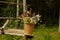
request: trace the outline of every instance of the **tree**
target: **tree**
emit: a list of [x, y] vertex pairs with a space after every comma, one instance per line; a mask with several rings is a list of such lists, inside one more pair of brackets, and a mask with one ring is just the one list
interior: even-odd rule
[[59, 14], [59, 26], [58, 31], [60, 34], [60, 2], [58, 0], [57, 3]]
[[60, 5], [58, 5], [59, 11], [59, 26], [58, 31], [60, 34]]

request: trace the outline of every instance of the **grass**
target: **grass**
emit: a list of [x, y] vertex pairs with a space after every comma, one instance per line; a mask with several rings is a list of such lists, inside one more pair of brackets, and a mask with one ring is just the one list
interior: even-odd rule
[[35, 29], [34, 36], [33, 40], [60, 40], [59, 36], [60, 38], [60, 34], [56, 33], [58, 32], [58, 26], [52, 26], [51, 28], [49, 27], [44, 26], [46, 25], [41, 25], [40, 27], [39, 25], [37, 29]]
[[[56, 26], [54, 26], [49, 27], [48, 25], [48, 27], [44, 25], [39, 25], [41, 26], [36, 26], [33, 33], [34, 35], [33, 39], [31, 40], [60, 40], [60, 34], [56, 33], [58, 32], [58, 26], [54, 25]], [[2, 34], [1, 36], [0, 34], [0, 40], [24, 40], [24, 37], [14, 36], [10, 35], [6, 35]]]

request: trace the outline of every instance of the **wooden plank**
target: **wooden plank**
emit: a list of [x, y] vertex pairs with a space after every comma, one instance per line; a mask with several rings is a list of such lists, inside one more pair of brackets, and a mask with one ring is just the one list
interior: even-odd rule
[[6, 34], [13, 35], [20, 36], [24, 36], [24, 34], [20, 34], [10, 33], [4, 33]]
[[[11, 4], [16, 4], [17, 6], [17, 3], [9, 2], [4, 1], [0, 1], [0, 3], [4, 3]], [[18, 5], [23, 5], [19, 3]]]
[[16, 29], [8, 29], [4, 31], [6, 35], [7, 34], [14, 35], [20, 36], [24, 36], [24, 30]]
[[27, 16], [26, 11], [27, 11], [26, 0], [23, 0], [23, 16], [26, 17]]
[[13, 20], [18, 20], [23, 19], [19, 17], [19, 18], [7, 17], [0, 17], [0, 19], [4, 19]]

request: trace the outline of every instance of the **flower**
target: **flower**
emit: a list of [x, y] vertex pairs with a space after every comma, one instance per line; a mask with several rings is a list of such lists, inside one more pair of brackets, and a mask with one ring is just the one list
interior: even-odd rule
[[36, 24], [40, 19], [41, 16], [39, 14], [31, 17], [26, 16], [28, 17], [25, 17], [24, 22], [25, 23], [32, 23]]

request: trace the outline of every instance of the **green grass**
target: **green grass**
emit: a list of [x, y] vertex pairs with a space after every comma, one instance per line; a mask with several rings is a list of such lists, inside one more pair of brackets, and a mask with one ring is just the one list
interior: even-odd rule
[[53, 26], [50, 28], [51, 27], [47, 27], [44, 25], [40, 25], [42, 26], [38, 26], [36, 30], [35, 28], [34, 36], [33, 40], [60, 40], [59, 36], [60, 38], [60, 34], [56, 33], [58, 32], [58, 26]]
[[[36, 26], [34, 29], [34, 34], [33, 32], [34, 36], [32, 40], [60, 40], [60, 34], [56, 33], [58, 32], [58, 26], [54, 25], [56, 26], [47, 27], [44, 25], [39, 25], [41, 26]], [[9, 35], [2, 35], [4, 34], [0, 35], [0, 40], [24, 40], [24, 37], [15, 36]]]

